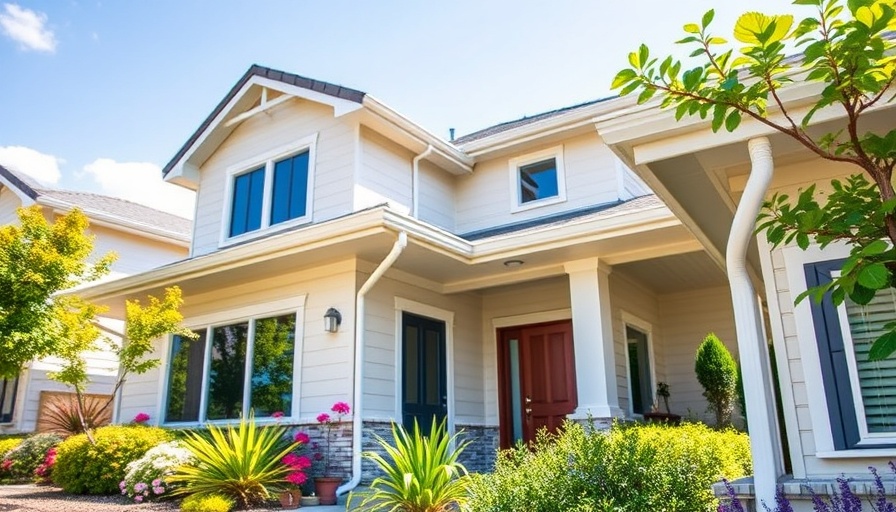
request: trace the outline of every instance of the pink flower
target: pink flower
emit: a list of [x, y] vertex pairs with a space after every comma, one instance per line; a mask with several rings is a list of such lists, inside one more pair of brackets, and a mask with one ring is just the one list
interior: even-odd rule
[[157, 478], [152, 481], [151, 484], [152, 487], [158, 487], [162, 485], [161, 483], [161, 479]]
[[124, 480], [119, 483], [119, 488], [121, 489], [123, 489], [127, 486], [126, 481], [125, 482]]
[[136, 415], [133, 419], [133, 423], [140, 424], [147, 422], [150, 418], [151, 417], [147, 414], [142, 412]]
[[307, 433], [303, 432], [297, 432], [294, 437], [294, 442], [306, 445], [310, 442], [310, 438]]
[[163, 494], [165, 491], [166, 490], [162, 487], [158, 486], [154, 487], [153, 486], [153, 490], [154, 494], [159, 495]]
[[293, 453], [289, 453], [283, 457], [282, 461], [286, 466], [294, 467], [298, 465], [299, 456]]
[[304, 472], [300, 471], [293, 471], [286, 476], [286, 481], [290, 483], [298, 486], [303, 484], [307, 481], [307, 477]]
[[143, 501], [144, 497], [142, 495], [138, 495], [134, 497], [134, 501], [138, 503], [140, 503]]
[[326, 423], [330, 421], [331, 419], [330, 415], [326, 413], [322, 413], [318, 415], [316, 419], [318, 423]]
[[306, 456], [299, 456], [296, 462], [295, 467], [297, 467], [303, 469], [307, 469], [311, 467], [312, 463], [310, 459]]
[[346, 415], [350, 413], [350, 407], [347, 403], [343, 402], [336, 402], [331, 409], [331, 411], [336, 413], [340, 415]]
[[280, 411], [276, 411], [271, 414], [271, 417], [276, 419], [281, 418], [285, 416], [284, 412]]

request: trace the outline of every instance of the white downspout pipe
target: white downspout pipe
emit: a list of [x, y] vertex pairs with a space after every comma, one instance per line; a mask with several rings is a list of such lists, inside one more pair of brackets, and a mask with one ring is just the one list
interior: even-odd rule
[[419, 162], [428, 156], [434, 151], [434, 147], [430, 143], [424, 152], [413, 158], [412, 163], [412, 207], [411, 216], [414, 218], [418, 218], [419, 204]]
[[355, 342], [354, 359], [354, 384], [353, 397], [354, 401], [352, 443], [353, 448], [352, 463], [352, 477], [350, 481], [337, 488], [337, 495], [342, 495], [354, 489], [360, 482], [361, 477], [362, 445], [362, 401], [363, 395], [362, 388], [364, 353], [363, 335], [365, 328], [365, 296], [381, 277], [394, 263], [407, 245], [407, 232], [401, 231], [391, 250], [384, 259], [368, 278], [358, 291], [356, 298], [354, 344]]
[[761, 511], [761, 502], [773, 507], [778, 475], [782, 475], [781, 458], [775, 401], [762, 319], [756, 294], [747, 270], [746, 254], [755, 229], [755, 222], [771, 182], [774, 168], [770, 143], [766, 137], [750, 139], [748, 145], [752, 168], [742, 197], [735, 214], [729, 237], [726, 256], [728, 277], [731, 291], [738, 345], [742, 369], [753, 466], [756, 509]]

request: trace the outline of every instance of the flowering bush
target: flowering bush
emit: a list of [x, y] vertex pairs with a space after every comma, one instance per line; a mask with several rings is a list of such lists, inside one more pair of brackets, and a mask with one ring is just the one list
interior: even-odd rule
[[140, 425], [144, 424], [150, 420], [150, 416], [146, 413], [140, 412], [133, 418], [132, 423]]
[[174, 487], [165, 480], [180, 466], [192, 464], [195, 460], [190, 451], [177, 441], [172, 441], [161, 444], [150, 449], [140, 458], [127, 465], [125, 477], [119, 484], [122, 494], [128, 496], [138, 503], [156, 498], [163, 498]]
[[24, 439], [18, 446], [7, 452], [0, 464], [0, 479], [15, 481], [26, 481], [34, 479], [36, 469], [44, 463], [47, 456], [47, 452], [61, 441], [61, 437], [54, 434], [35, 434]]
[[55, 464], [57, 452], [55, 447], [52, 447], [47, 450], [44, 460], [34, 471], [34, 475], [38, 483], [49, 483], [51, 480], [51, 475], [53, 467]]
[[[858, 512], [866, 510], [860, 497], [855, 494], [850, 486], [851, 479], [841, 477], [836, 479], [837, 485], [830, 499], [826, 501], [813, 492], [811, 488], [807, 488], [812, 496], [813, 508], [816, 512]], [[881, 512], [890, 512], [896, 510], [896, 503], [888, 499], [885, 486], [875, 467], [868, 467], [873, 476], [874, 488], [874, 501], [869, 500], [870, 511]], [[737, 497], [733, 488], [726, 479], [724, 482], [728, 492], [728, 501], [721, 504], [718, 508], [718, 512], [744, 512], [746, 509]], [[783, 489], [779, 487], [776, 492], [774, 509], [763, 503], [764, 509], [769, 512], [793, 512], [792, 505], [784, 493]], [[892, 461], [888, 463], [892, 471], [896, 474], [896, 465]]]
[[312, 464], [311, 459], [307, 456], [301, 453], [311, 440], [305, 432], [297, 432], [293, 437], [293, 442], [299, 446], [283, 457], [282, 462], [291, 470], [285, 477], [287, 482], [297, 487], [302, 486], [307, 480], [306, 470], [310, 468]]
[[336, 402], [331, 408], [331, 412], [335, 414], [335, 417], [325, 412], [318, 415], [316, 419], [318, 423], [322, 425], [324, 432], [323, 440], [325, 444], [321, 457], [324, 459], [324, 475], [332, 475], [331, 470], [336, 470], [331, 464], [330, 450], [332, 445], [331, 438], [333, 426], [342, 422], [343, 417], [351, 412], [350, 406], [344, 402]]

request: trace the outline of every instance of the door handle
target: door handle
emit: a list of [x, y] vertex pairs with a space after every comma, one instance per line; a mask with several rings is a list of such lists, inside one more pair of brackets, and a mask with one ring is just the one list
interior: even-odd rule
[[527, 405], [532, 403], [532, 400], [530, 396], [528, 394], [525, 398], [525, 402]]
[[532, 411], [533, 409], [530, 407], [526, 407], [525, 410], [527, 417], [531, 417]]

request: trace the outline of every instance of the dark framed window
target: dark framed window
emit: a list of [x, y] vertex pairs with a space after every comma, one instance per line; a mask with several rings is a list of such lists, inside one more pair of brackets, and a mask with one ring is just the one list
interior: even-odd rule
[[272, 195], [271, 217], [270, 221], [271, 225], [306, 216], [308, 186], [309, 152], [307, 151], [274, 163], [274, 177]]
[[229, 236], [236, 236], [259, 229], [261, 225], [264, 195], [265, 168], [263, 167], [234, 177], [230, 227]]
[[[871, 343], [881, 334], [884, 325], [896, 319], [896, 297], [890, 289], [878, 293], [868, 305], [858, 305], [847, 298], [838, 309], [828, 292], [820, 303], [812, 302], [811, 308], [834, 446], [837, 450], [896, 447], [892, 440], [896, 435], [896, 361], [892, 358], [876, 362], [869, 361], [867, 356]], [[832, 260], [806, 264], [804, 268], [807, 284], [811, 287], [830, 282], [845, 260]]]
[[15, 404], [19, 379], [17, 377], [12, 379], [0, 379], [0, 423], [8, 423], [13, 421]]
[[556, 158], [549, 159], [525, 165], [519, 167], [519, 202], [522, 204], [559, 196], [559, 191], [558, 172]]

